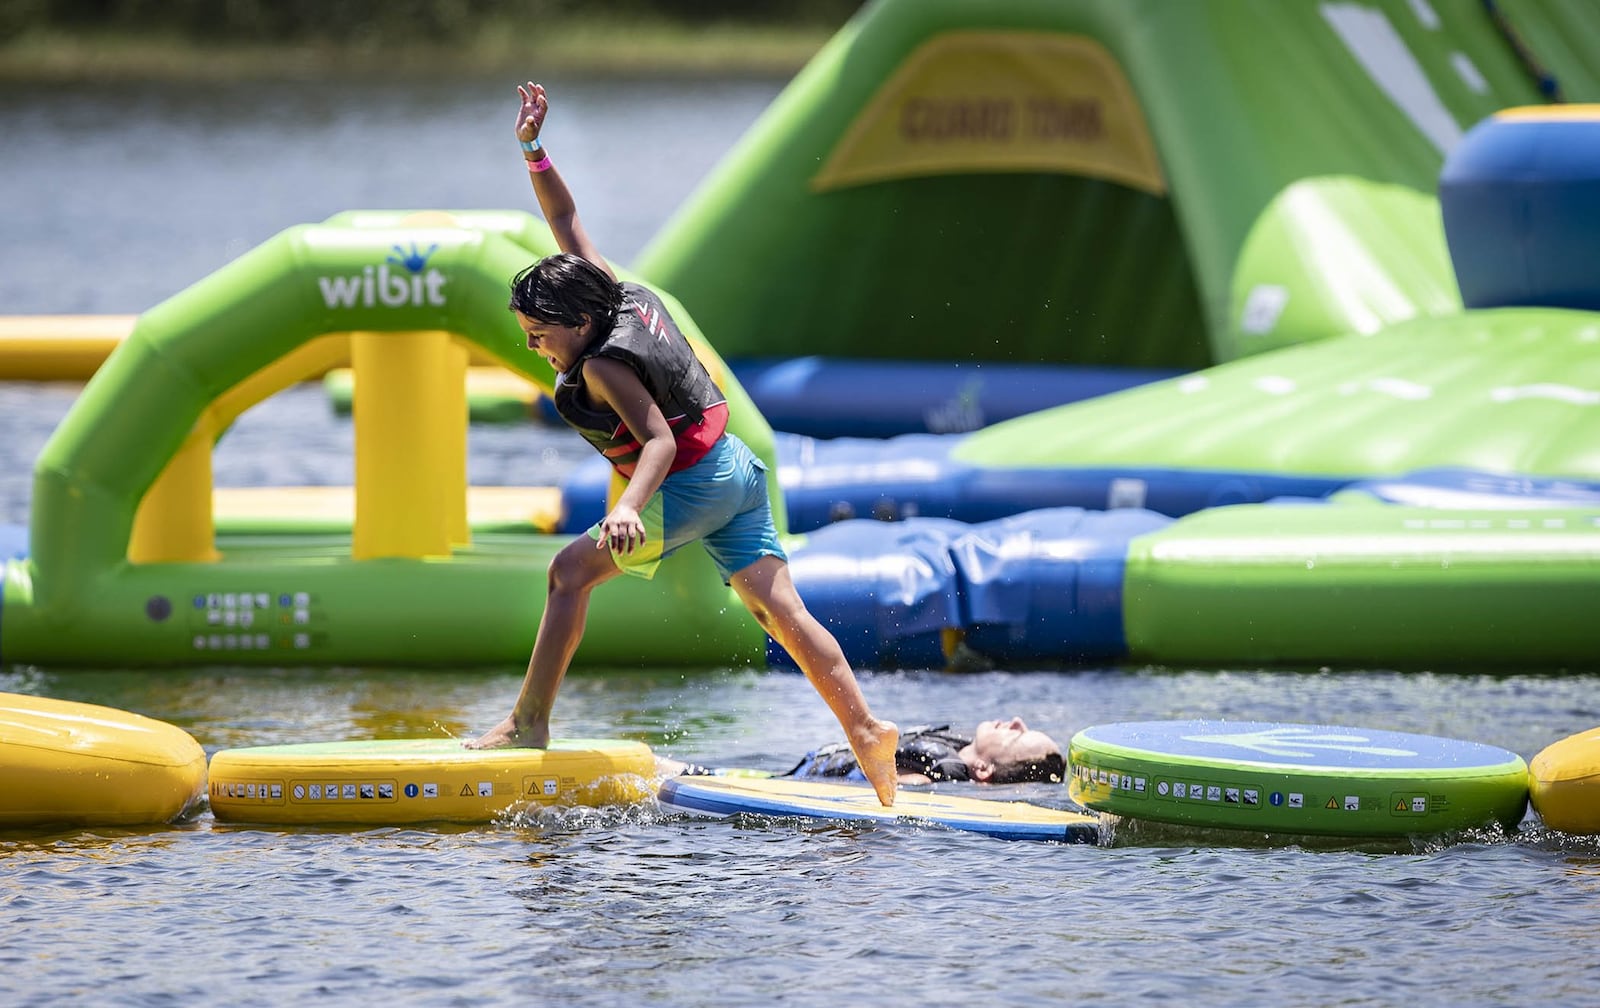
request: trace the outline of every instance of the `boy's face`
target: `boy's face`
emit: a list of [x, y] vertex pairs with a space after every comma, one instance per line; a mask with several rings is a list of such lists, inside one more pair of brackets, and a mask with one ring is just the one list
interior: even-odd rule
[[526, 344], [528, 349], [545, 357], [556, 371], [562, 373], [568, 371], [588, 344], [592, 326], [587, 316], [583, 316], [583, 324], [577, 327], [565, 326], [536, 320], [516, 310], [515, 315], [526, 336]]

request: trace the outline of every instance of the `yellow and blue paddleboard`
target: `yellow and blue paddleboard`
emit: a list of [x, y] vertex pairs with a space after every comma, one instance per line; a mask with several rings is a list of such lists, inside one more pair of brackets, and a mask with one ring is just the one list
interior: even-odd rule
[[778, 777], [678, 776], [663, 781], [658, 794], [659, 803], [673, 811], [721, 817], [740, 814], [883, 822], [926, 822], [1003, 839], [1093, 843], [1099, 839], [1098, 818], [1080, 813], [1048, 808], [1018, 801], [992, 800], [932, 792], [900, 790], [893, 808], [883, 808], [871, 787], [831, 782]]

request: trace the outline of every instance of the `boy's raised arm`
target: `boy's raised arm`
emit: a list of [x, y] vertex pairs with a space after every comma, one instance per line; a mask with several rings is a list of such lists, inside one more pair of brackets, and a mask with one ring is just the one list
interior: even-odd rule
[[614, 272], [584, 230], [573, 198], [563, 179], [552, 163], [547, 152], [538, 141], [549, 106], [543, 86], [530, 81], [517, 87], [522, 100], [517, 116], [516, 133], [523, 147], [533, 188], [542, 212], [561, 251], [579, 255], [616, 279]]

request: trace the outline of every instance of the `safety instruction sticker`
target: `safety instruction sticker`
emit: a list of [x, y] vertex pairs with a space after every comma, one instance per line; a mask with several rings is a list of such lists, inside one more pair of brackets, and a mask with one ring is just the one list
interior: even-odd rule
[[286, 786], [282, 781], [260, 782], [213, 780], [210, 790], [213, 798], [262, 801], [282, 804], [286, 798], [291, 803], [309, 803], [355, 802], [378, 803], [395, 801], [399, 792], [398, 783], [391, 779], [375, 779], [367, 781], [340, 782], [311, 780], [292, 781]]

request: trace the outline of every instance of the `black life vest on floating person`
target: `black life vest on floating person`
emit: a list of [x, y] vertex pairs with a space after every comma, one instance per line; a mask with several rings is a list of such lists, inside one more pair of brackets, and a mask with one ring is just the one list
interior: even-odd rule
[[[921, 774], [933, 781], [967, 781], [971, 779], [968, 767], [959, 755], [961, 750], [971, 743], [971, 739], [951, 733], [949, 725], [913, 727], [902, 731], [896, 751], [896, 770], [903, 774]], [[805, 777], [847, 777], [863, 779], [853, 752], [846, 741], [822, 747], [809, 754], [784, 776]]]
[[643, 446], [613, 409], [595, 406], [582, 377], [583, 364], [593, 356], [620, 360], [632, 368], [665, 416], [674, 433], [678, 452], [670, 471], [677, 472], [698, 462], [725, 431], [727, 422], [727, 401], [671, 318], [660, 298], [642, 284], [622, 283], [625, 299], [610, 333], [593, 341], [569, 371], [557, 376], [553, 401], [557, 413], [607, 458], [624, 477], [631, 477]]

